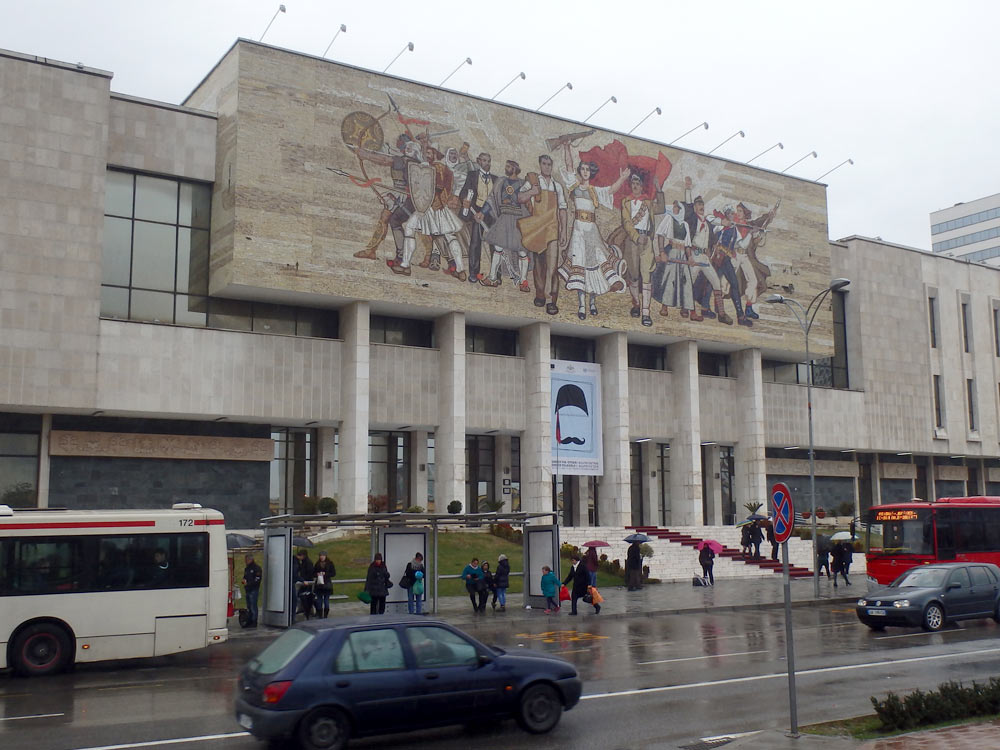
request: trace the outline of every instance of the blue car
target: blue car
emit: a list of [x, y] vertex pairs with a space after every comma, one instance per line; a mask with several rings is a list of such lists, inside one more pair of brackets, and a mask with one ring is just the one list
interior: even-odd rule
[[239, 677], [235, 709], [237, 722], [255, 737], [267, 740], [295, 739], [307, 750], [336, 750], [345, 747], [350, 738], [474, 722], [492, 718], [515, 718], [528, 733], [545, 733], [557, 726], [563, 711], [572, 708], [580, 699], [582, 684], [574, 665], [558, 657], [522, 649], [506, 650], [481, 643], [446, 623], [414, 615], [315, 620], [291, 627], [248, 663]]

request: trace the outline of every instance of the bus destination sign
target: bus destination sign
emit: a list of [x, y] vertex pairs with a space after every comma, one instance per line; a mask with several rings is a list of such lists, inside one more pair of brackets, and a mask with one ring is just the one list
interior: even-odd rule
[[889, 522], [902, 521], [919, 520], [918, 512], [914, 509], [886, 509], [884, 510], [875, 510], [875, 522]]

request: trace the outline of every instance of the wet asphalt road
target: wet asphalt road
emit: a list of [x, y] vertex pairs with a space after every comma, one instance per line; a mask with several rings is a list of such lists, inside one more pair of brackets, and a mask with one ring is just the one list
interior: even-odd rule
[[[382, 747], [393, 750], [432, 746], [446, 750], [491, 750], [520, 745], [541, 748], [675, 748], [702, 737], [789, 726], [783, 611], [690, 614], [605, 620], [598, 616], [546, 617], [512, 623], [491, 615], [465, 630], [487, 642], [507, 646], [522, 645], [557, 653], [574, 662], [584, 679], [584, 699], [550, 735], [538, 737], [522, 733], [512, 721], [471, 730], [459, 727], [357, 741], [352, 747]], [[235, 750], [264, 747], [235, 725], [231, 709], [236, 672], [269, 639], [241, 636], [224, 645], [167, 658], [79, 666], [74, 673], [30, 681], [0, 674], [0, 748], [15, 750], [124, 750], [135, 746]], [[1000, 627], [989, 620], [972, 621], [934, 635], [902, 628], [875, 634], [857, 622], [852, 608], [842, 603], [823, 603], [794, 610], [799, 725], [872, 712], [869, 696], [933, 687], [946, 680], [986, 680], [1000, 671]]]

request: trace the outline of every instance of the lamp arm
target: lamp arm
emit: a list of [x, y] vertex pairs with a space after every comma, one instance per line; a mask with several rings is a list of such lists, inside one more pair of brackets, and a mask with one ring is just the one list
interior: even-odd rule
[[808, 330], [811, 330], [812, 325], [825, 297], [832, 291], [829, 287], [816, 295], [810, 303], [807, 310], [808, 320]]

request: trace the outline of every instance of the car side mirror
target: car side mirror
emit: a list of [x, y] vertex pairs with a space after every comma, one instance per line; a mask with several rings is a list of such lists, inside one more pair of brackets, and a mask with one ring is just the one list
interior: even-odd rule
[[948, 584], [947, 590], [951, 590], [958, 589], [962, 588], [962, 584], [959, 582], [952, 582]]
[[477, 654], [477, 666], [481, 667], [492, 663], [493, 659], [490, 655], [482, 653]]

